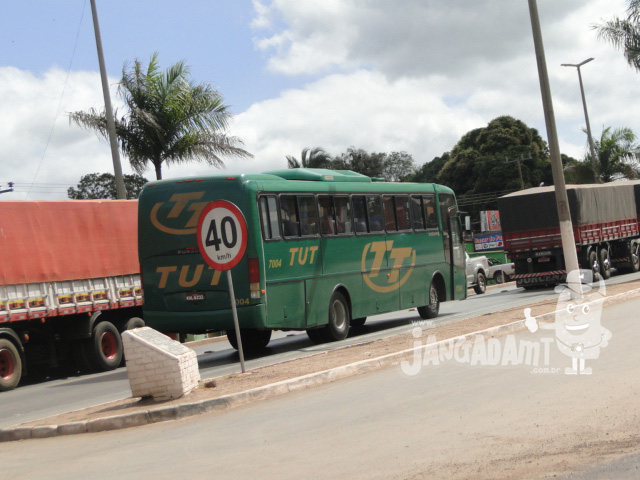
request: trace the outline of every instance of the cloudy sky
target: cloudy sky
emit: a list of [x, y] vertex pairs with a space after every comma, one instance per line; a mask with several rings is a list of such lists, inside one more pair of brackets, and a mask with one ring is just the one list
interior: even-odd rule
[[[136, 58], [146, 61], [157, 50], [163, 68], [184, 58], [191, 67], [194, 80], [216, 86], [235, 115], [230, 133], [244, 140], [245, 148], [256, 156], [251, 160], [227, 159], [225, 173], [258, 172], [286, 167], [285, 155], [299, 155], [303, 148], [321, 146], [334, 156], [353, 146], [370, 151], [407, 151], [419, 166], [450, 150], [464, 133], [502, 115], [513, 115], [546, 136], [527, 0], [188, 0], [176, 1], [158, 0], [97, 0], [102, 36], [114, 105], [118, 108], [117, 85], [124, 64]], [[67, 112], [103, 106], [89, 0], [0, 0], [0, 189], [15, 181], [15, 192], [1, 194], [0, 199], [62, 199], [83, 174], [114, 171], [108, 145], [93, 133], [68, 124]], [[562, 153], [581, 158], [585, 150], [584, 118], [576, 69], [559, 66], [595, 57], [582, 71], [593, 136], [599, 136], [603, 126], [629, 127], [640, 134], [640, 118], [635, 100], [640, 97], [640, 75], [627, 66], [621, 53], [597, 38], [590, 26], [625, 12], [625, 0], [537, 0]], [[165, 178], [219, 173], [202, 163], [163, 168]], [[132, 172], [123, 156], [123, 171]], [[146, 171], [147, 178], [154, 179], [153, 170]]]

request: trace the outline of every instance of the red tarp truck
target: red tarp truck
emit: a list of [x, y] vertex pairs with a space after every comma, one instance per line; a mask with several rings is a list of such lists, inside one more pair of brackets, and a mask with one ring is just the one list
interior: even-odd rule
[[[567, 192], [579, 264], [580, 268], [594, 270], [594, 280], [601, 276], [605, 279], [610, 277], [612, 268], [636, 272], [640, 269], [639, 242], [640, 182], [614, 182], [609, 184], [567, 185]], [[566, 276], [554, 187], [540, 187], [520, 191], [498, 198], [505, 252], [515, 264], [515, 274], [510, 277], [516, 280], [518, 286], [527, 287], [556, 284], [566, 280]]]
[[70, 200], [66, 201], [0, 201], [0, 364], [0, 391], [14, 389], [28, 368], [30, 372], [43, 371], [47, 368], [69, 365], [78, 370], [104, 371], [116, 368], [122, 360], [121, 331], [142, 325], [142, 296], [137, 249], [137, 200]]

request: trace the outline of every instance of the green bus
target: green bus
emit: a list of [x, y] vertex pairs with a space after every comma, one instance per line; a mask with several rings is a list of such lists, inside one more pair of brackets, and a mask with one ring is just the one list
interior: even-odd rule
[[313, 341], [320, 342], [345, 339], [350, 327], [362, 326], [368, 316], [415, 307], [422, 318], [436, 318], [441, 301], [464, 299], [467, 295], [464, 250], [455, 197], [452, 189], [434, 184], [383, 182], [351, 171], [316, 169], [289, 169], [264, 173], [165, 180], [146, 184], [139, 198], [139, 251], [144, 293], [144, 316], [146, 324], [162, 332], [183, 333], [201, 333], [226, 330], [230, 343], [237, 348], [226, 275], [209, 267], [199, 251], [196, 231], [200, 214], [210, 202], [223, 199], [236, 205], [246, 220], [248, 240], [245, 255], [231, 271], [243, 346], [250, 351], [264, 348], [269, 342], [272, 330], [305, 330]]

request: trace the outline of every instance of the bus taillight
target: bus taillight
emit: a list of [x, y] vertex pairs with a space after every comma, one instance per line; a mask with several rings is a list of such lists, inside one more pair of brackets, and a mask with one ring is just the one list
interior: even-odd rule
[[261, 294], [260, 287], [260, 279], [259, 260], [256, 258], [250, 258], [248, 261], [249, 278], [250, 294], [251, 299], [259, 299]]

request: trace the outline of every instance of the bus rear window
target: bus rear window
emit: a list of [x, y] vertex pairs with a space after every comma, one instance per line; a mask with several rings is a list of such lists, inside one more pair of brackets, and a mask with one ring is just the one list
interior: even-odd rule
[[263, 236], [264, 236], [265, 240], [276, 239], [281, 239], [278, 222], [277, 203], [275, 196], [261, 196], [259, 202], [261, 219]]

